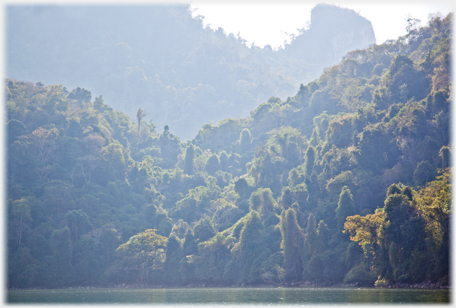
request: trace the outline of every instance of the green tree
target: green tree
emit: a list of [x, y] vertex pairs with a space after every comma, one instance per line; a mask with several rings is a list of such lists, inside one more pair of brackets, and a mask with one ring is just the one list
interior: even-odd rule
[[384, 237], [383, 230], [385, 223], [385, 213], [384, 209], [377, 209], [374, 214], [369, 214], [365, 216], [356, 215], [347, 217], [344, 227], [344, 232], [349, 233], [350, 235], [350, 240], [357, 242], [363, 249], [365, 256], [371, 260], [375, 268], [379, 275], [382, 269], [386, 267], [384, 256], [382, 252], [382, 244]]
[[164, 265], [164, 269], [166, 273], [165, 277], [166, 281], [172, 285], [179, 285], [182, 283], [181, 278], [179, 272], [180, 265], [179, 263], [182, 258], [182, 249], [180, 241], [172, 232], [168, 239], [166, 253], [166, 259]]
[[199, 256], [194, 257], [195, 263], [195, 274], [199, 280], [205, 283], [217, 284], [222, 282], [226, 264], [231, 258], [230, 250], [227, 248], [233, 245], [234, 238], [229, 236], [228, 237], [221, 233], [217, 233], [216, 235], [207, 241], [203, 242], [198, 245]]
[[12, 236], [14, 234], [16, 246], [20, 246], [23, 240], [24, 231], [30, 231], [32, 220], [30, 208], [27, 199], [23, 198], [13, 201], [9, 200], [8, 204], [11, 204], [11, 215], [9, 218], [10, 223], [9, 228]]
[[311, 138], [309, 142], [310, 145], [314, 147], [317, 147], [320, 141], [320, 139], [319, 135], [317, 131], [317, 127], [315, 127], [312, 132]]
[[86, 236], [82, 238], [74, 245], [73, 252], [74, 272], [76, 272], [74, 281], [75, 285], [86, 285], [95, 286], [100, 284], [102, 275], [105, 268], [103, 265], [103, 255], [98, 251], [96, 243], [94, 238]]
[[315, 161], [315, 150], [313, 146], [309, 146], [306, 151], [305, 158], [305, 174], [308, 176], [310, 176], [312, 172]]
[[257, 211], [252, 211], [246, 223], [241, 232], [240, 237], [240, 250], [239, 255], [240, 269], [240, 278], [242, 282], [257, 282], [260, 277], [251, 277], [251, 271], [253, 264], [255, 260], [262, 252], [263, 244], [259, 239], [261, 238], [263, 231], [264, 227], [261, 221], [260, 216]]
[[75, 210], [67, 212], [64, 217], [68, 226], [71, 230], [72, 238], [75, 242], [79, 240], [80, 236], [86, 233], [92, 229], [92, 226], [89, 220], [89, 219], [88, 215], [81, 210], [80, 208], [79, 210]]
[[189, 175], [193, 175], [193, 171], [194, 153], [194, 147], [191, 143], [186, 149], [184, 163], [184, 172]]
[[9, 288], [26, 288], [35, 286], [40, 284], [43, 285], [43, 278], [39, 266], [39, 262], [33, 258], [28, 248], [24, 246], [20, 246], [17, 250], [8, 252], [8, 273], [7, 279]]
[[240, 178], [235, 182], [234, 189], [241, 199], [244, 199], [248, 197], [249, 191], [249, 186], [245, 178]]
[[68, 96], [68, 99], [76, 100], [79, 102], [90, 102], [91, 100], [91, 92], [83, 88], [77, 87], [77, 88], [72, 90]]
[[200, 219], [195, 225], [193, 229], [194, 238], [197, 243], [203, 242], [209, 239], [215, 235], [216, 233], [215, 229], [212, 222], [208, 216], [204, 216], [206, 217]]
[[186, 234], [182, 248], [182, 253], [183, 257], [180, 261], [179, 270], [182, 279], [182, 283], [186, 284], [192, 281], [194, 281], [195, 277], [195, 271], [194, 264], [190, 262], [192, 255], [198, 254], [198, 248], [196, 243], [194, 237], [192, 230], [188, 229]]
[[150, 273], [156, 271], [161, 270], [165, 261], [165, 249], [167, 242], [167, 238], [157, 234], [155, 229], [148, 229], [143, 232], [133, 236], [125, 243], [119, 246], [116, 251], [121, 259], [123, 268], [128, 271], [140, 271], [139, 277], [141, 284], [148, 284], [149, 282]]
[[414, 207], [411, 199], [408, 194], [402, 193], [407, 191], [405, 186], [400, 194], [393, 194], [387, 197], [385, 201], [385, 227], [384, 231], [383, 252], [389, 258], [389, 267], [382, 268], [381, 272], [382, 276], [391, 281], [397, 281], [410, 282], [414, 280], [423, 280], [425, 272], [421, 269], [426, 267], [426, 262], [420, 259], [424, 252], [425, 248], [425, 240], [426, 236], [424, 222]]
[[282, 235], [282, 240], [281, 245], [283, 252], [285, 262], [284, 265], [284, 271], [285, 279], [290, 282], [293, 281], [297, 281], [301, 279], [303, 268], [302, 255], [304, 240], [303, 232], [298, 224], [296, 217], [296, 211], [291, 208], [290, 209], [282, 211], [281, 218], [280, 228]]
[[74, 269], [72, 263], [72, 257], [73, 249], [71, 239], [70, 229], [66, 226], [63, 228], [52, 232], [51, 239], [52, 255], [50, 259], [48, 259], [48, 264], [49, 268], [47, 272], [47, 285], [51, 287], [67, 287], [72, 285], [74, 277]]
[[18, 139], [21, 135], [25, 135], [27, 133], [27, 129], [25, 125], [22, 122], [15, 119], [11, 119], [7, 124], [7, 131], [8, 143], [11, 144]]
[[240, 153], [243, 153], [247, 151], [250, 146], [251, 142], [251, 136], [250, 131], [246, 128], [244, 128], [241, 132], [239, 144], [240, 144]]
[[325, 251], [328, 246], [330, 241], [331, 235], [330, 231], [328, 228], [326, 222], [325, 224], [323, 220], [320, 220], [317, 231], [317, 242], [316, 249], [319, 251]]
[[442, 168], [444, 169], [450, 167], [451, 160], [450, 162], [451, 155], [451, 152], [450, 147], [446, 146], [443, 146], [440, 150], [439, 155], [441, 158], [442, 164]]
[[307, 224], [305, 236], [305, 250], [304, 252], [307, 257], [309, 260], [313, 253], [317, 250], [318, 240], [318, 231], [317, 229], [315, 216], [311, 213], [310, 212], [307, 220]]
[[50, 171], [53, 168], [49, 165], [52, 165], [55, 159], [56, 153], [58, 148], [58, 144], [57, 142], [59, 134], [59, 130], [55, 127], [50, 129], [46, 129], [41, 126], [33, 131], [30, 135], [31, 143], [33, 150], [32, 149], [36, 162], [36, 169], [35, 170], [39, 177], [41, 181], [45, 181], [49, 175]]
[[226, 152], [227, 151], [222, 151], [219, 156], [220, 162], [221, 170], [225, 172], [228, 171], [229, 163], [229, 157]]
[[284, 187], [282, 190], [282, 195], [280, 201], [281, 204], [284, 209], [287, 209], [292, 205], [293, 201], [293, 194], [290, 188], [291, 187]]
[[423, 186], [428, 182], [432, 181], [435, 177], [434, 173], [434, 169], [430, 163], [429, 161], [421, 161], [417, 166], [413, 174], [413, 179], [415, 186]]
[[168, 125], [166, 125], [162, 134], [160, 134], [159, 139], [160, 155], [161, 159], [160, 166], [163, 168], [173, 168], [176, 163], [177, 163], [178, 159], [178, 155], [182, 153], [180, 146], [180, 141], [178, 137], [170, 133]]
[[215, 153], [211, 155], [207, 161], [205, 166], [205, 170], [211, 175], [215, 175], [216, 172], [221, 169], [219, 157]]
[[120, 142], [115, 141], [110, 143], [106, 146], [102, 148], [100, 154], [104, 161], [106, 162], [110, 175], [116, 179], [123, 181], [126, 177], [128, 172], [133, 168], [134, 162], [130, 155], [130, 150], [126, 149]]
[[380, 126], [376, 126], [368, 129], [364, 129], [361, 136], [361, 140], [359, 142], [359, 150], [360, 152], [359, 163], [362, 168], [376, 172], [383, 169], [389, 165], [393, 164], [391, 162], [393, 157], [389, 154], [387, 150], [397, 148], [397, 146], [390, 143], [390, 140], [384, 131], [384, 127]]
[[336, 215], [337, 225], [338, 230], [343, 230], [345, 221], [346, 221], [346, 217], [353, 215], [355, 212], [353, 197], [353, 196], [350, 191], [350, 189], [346, 186], [344, 186], [339, 196], [338, 206], [335, 211]]
[[250, 199], [251, 209], [258, 212], [262, 220], [266, 219], [267, 216], [274, 211], [276, 207], [276, 203], [272, 195], [272, 191], [268, 188], [259, 188], [256, 192], [252, 193]]
[[183, 254], [184, 256], [191, 255], [197, 253], [197, 245], [194, 238], [193, 231], [190, 229], [188, 229], [185, 235], [185, 237], [183, 245]]
[[433, 181], [429, 183], [418, 191], [414, 196], [414, 205], [419, 211], [425, 223], [427, 261], [432, 260], [426, 267], [426, 279], [438, 280], [443, 284], [448, 284], [450, 255], [450, 248], [449, 244], [450, 232], [451, 209], [452, 203], [450, 177], [449, 169], [446, 169]]

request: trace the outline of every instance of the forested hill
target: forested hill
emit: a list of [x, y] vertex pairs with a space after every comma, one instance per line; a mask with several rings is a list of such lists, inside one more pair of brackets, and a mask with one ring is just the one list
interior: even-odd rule
[[102, 95], [111, 107], [134, 117], [138, 108], [147, 110], [147, 120], [152, 120], [160, 128], [167, 124], [184, 141], [193, 139], [202, 125], [211, 122], [215, 123], [227, 117], [238, 118], [248, 116], [249, 111], [272, 96], [285, 98], [296, 93], [301, 83], [306, 83], [318, 77], [323, 68], [338, 63], [345, 54], [351, 50], [365, 48], [376, 42], [371, 23], [353, 11], [329, 5], [317, 5], [312, 11], [312, 19], [308, 29], [302, 29], [300, 34], [282, 50], [275, 51], [270, 48], [249, 47], [241, 38], [226, 34], [223, 29], [213, 30], [204, 26], [201, 18], [192, 18], [189, 5], [172, 5], [126, 6], [7, 6], [6, 11], [6, 48], [8, 77], [48, 84], [64, 84], [69, 90], [78, 87], [90, 89], [94, 96]]
[[7, 193], [8, 263], [8, 288], [45, 288], [134, 285], [152, 286], [315, 285], [401, 286], [413, 284], [444, 286], [449, 284], [450, 155], [449, 137], [450, 105], [453, 97], [450, 64], [452, 53], [452, 14], [443, 19], [435, 18], [421, 29], [411, 19], [407, 35], [397, 40], [348, 53], [340, 63], [324, 70], [320, 78], [301, 86], [296, 95], [285, 100], [271, 97], [244, 118], [222, 120], [217, 126], [205, 124], [194, 139], [183, 144], [168, 125], [158, 131], [152, 122], [144, 120], [144, 110], [138, 109], [134, 121], [83, 87], [69, 91], [63, 86], [6, 79], [8, 151]]

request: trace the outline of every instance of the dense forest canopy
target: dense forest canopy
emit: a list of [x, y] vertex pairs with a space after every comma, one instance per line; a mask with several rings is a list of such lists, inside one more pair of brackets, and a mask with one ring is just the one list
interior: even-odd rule
[[249, 47], [242, 38], [227, 34], [220, 28], [216, 31], [204, 26], [201, 18], [192, 18], [189, 4], [171, 5], [127, 6], [59, 6], [55, 5], [11, 6], [6, 7], [6, 49], [8, 77], [20, 80], [33, 80], [48, 84], [63, 84], [69, 89], [80, 87], [90, 89], [94, 96], [102, 95], [111, 107], [134, 117], [139, 107], [148, 111], [148, 120], [152, 120], [157, 127], [168, 125], [183, 141], [192, 140], [203, 125], [210, 122], [217, 123], [227, 117], [237, 118], [246, 117], [252, 109], [272, 96], [284, 98], [295, 94], [300, 84], [309, 82], [319, 76], [323, 68], [338, 63], [348, 51], [365, 48], [376, 42], [371, 23], [351, 10], [328, 5], [317, 5], [312, 11], [312, 20], [308, 29], [302, 29], [301, 34], [283, 49], [277, 51], [270, 48]]
[[184, 142], [167, 125], [157, 130], [155, 122], [144, 120], [145, 110], [140, 106], [132, 117], [113, 109], [104, 98], [81, 86], [69, 91], [63, 85], [26, 82], [10, 78], [6, 80], [8, 170], [7, 174], [8, 288], [141, 285], [146, 286], [323, 285], [394, 286], [428, 282], [438, 285], [449, 285], [449, 227], [451, 208], [451, 154], [449, 128], [453, 85], [451, 80], [452, 36], [452, 14], [442, 19], [436, 16], [423, 28], [408, 27], [408, 34], [393, 41], [348, 52], [339, 64], [326, 68], [318, 79], [301, 86], [295, 96], [282, 100], [274, 96], [259, 105], [246, 117], [205, 124], [194, 139]]

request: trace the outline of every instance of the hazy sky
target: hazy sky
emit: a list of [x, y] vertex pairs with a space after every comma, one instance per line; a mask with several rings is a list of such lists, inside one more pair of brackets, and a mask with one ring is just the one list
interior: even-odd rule
[[204, 16], [204, 25], [208, 24], [215, 29], [221, 27], [228, 33], [238, 34], [249, 43], [262, 47], [268, 44], [275, 48], [290, 40], [290, 35], [298, 35], [298, 29], [305, 28], [310, 20], [310, 11], [316, 4], [321, 3], [335, 4], [339, 6], [352, 9], [372, 22], [378, 45], [389, 39], [394, 39], [406, 33], [406, 18], [409, 16], [420, 19], [422, 26], [426, 24], [430, 13], [440, 12], [444, 17], [456, 7], [451, 0], [416, 0], [412, 1], [396, 0], [371, 1], [343, 0], [317, 1], [299, 0], [199, 0], [191, 1], [179, 0], [175, 1], [163, 0], [127, 1], [99, 0], [56, 0], [52, 1], [46, 0], [6, 0], [3, 4], [54, 4], [115, 4], [180, 3], [192, 3], [193, 16], [200, 15]]
[[310, 21], [310, 11], [317, 3], [324, 3], [333, 4], [354, 10], [372, 22], [378, 45], [389, 39], [394, 39], [406, 33], [406, 18], [409, 16], [420, 19], [423, 26], [427, 23], [429, 14], [440, 12], [444, 17], [456, 7], [451, 0], [440, 0], [430, 1], [416, 0], [412, 1], [396, 0], [371, 1], [343, 0], [317, 1], [299, 0], [196, 0], [192, 1], [178, 0], [174, 1], [164, 0], [123, 1], [109, 0], [56, 0], [52, 1], [46, 0], [5, 0], [2, 4], [105, 4], [109, 5], [116, 4], [143, 4], [166, 3], [192, 3], [193, 16], [204, 15], [204, 24], [216, 29], [221, 26], [228, 33], [238, 34], [249, 43], [261, 47], [268, 44], [275, 48], [290, 40], [291, 35], [298, 35], [298, 29], [305, 28]]
[[262, 47], [268, 44], [275, 48], [283, 44], [292, 34], [298, 35], [297, 29], [305, 28], [310, 21], [310, 10], [318, 3], [335, 4], [342, 7], [352, 9], [372, 22], [378, 45], [389, 39], [395, 39], [399, 36], [406, 34], [407, 16], [420, 19], [423, 26], [427, 23], [429, 14], [439, 12], [444, 16], [454, 10], [454, 5], [447, 1], [385, 1], [381, 2], [375, 1], [325, 1], [248, 1], [242, 2], [212, 1], [196, 0], [192, 2], [193, 16], [200, 15], [204, 16], [204, 25], [208, 24], [215, 29], [222, 27], [228, 33], [238, 34], [249, 43]]

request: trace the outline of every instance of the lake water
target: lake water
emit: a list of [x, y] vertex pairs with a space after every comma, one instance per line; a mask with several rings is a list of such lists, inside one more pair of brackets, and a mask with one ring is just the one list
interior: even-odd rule
[[142, 304], [150, 303], [159, 304], [245, 304], [313, 304], [317, 303], [324, 304], [356, 304], [367, 303], [371, 304], [404, 303], [450, 303], [450, 290], [396, 289], [361, 288], [197, 288], [167, 289], [80, 289], [46, 290], [16, 290], [7, 292], [7, 303], [54, 303], [59, 304], [63, 303], [84, 304], [129, 304], [133, 303]]

